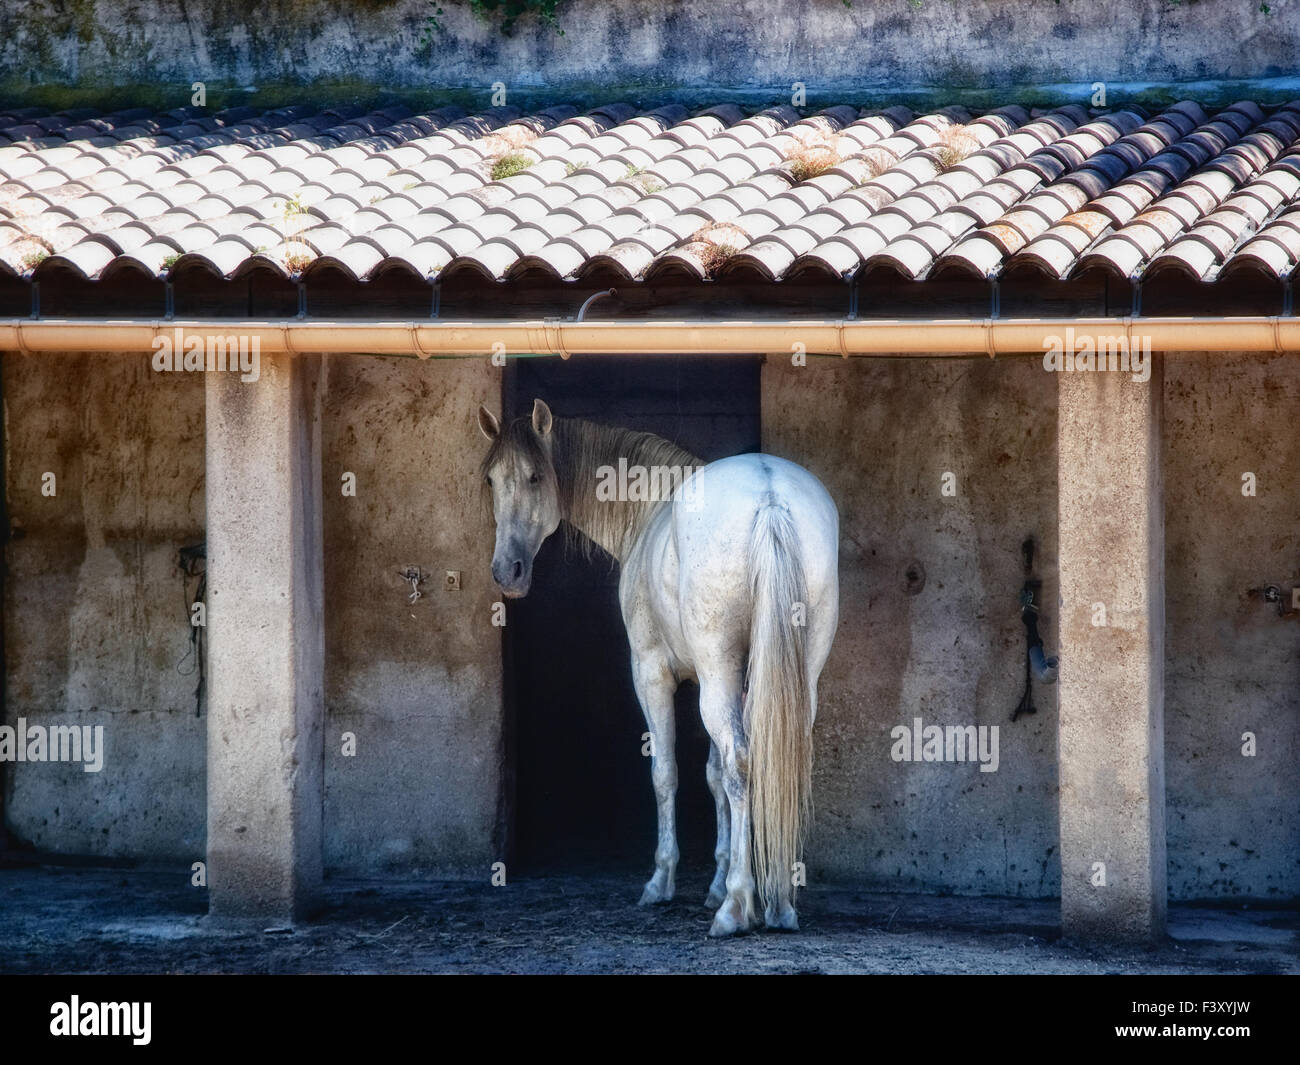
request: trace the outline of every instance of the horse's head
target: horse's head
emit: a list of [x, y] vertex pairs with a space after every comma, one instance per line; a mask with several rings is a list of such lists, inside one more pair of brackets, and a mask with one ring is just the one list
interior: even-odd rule
[[561, 519], [559, 492], [552, 457], [552, 414], [546, 404], [537, 398], [531, 417], [519, 418], [502, 429], [500, 421], [485, 407], [479, 407], [478, 425], [492, 445], [482, 464], [483, 477], [491, 492], [496, 526], [496, 540], [491, 569], [494, 579], [506, 597], [518, 598], [527, 594], [531, 583], [533, 562], [542, 542], [557, 529]]

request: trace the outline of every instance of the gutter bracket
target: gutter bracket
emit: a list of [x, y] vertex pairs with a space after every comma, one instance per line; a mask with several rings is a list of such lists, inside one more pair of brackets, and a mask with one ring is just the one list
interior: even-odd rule
[[305, 282], [300, 280], [296, 283], [298, 299], [298, 303], [297, 318], [301, 320], [307, 318], [307, 305], [305, 287]]
[[1294, 314], [1293, 283], [1292, 279], [1289, 275], [1283, 282], [1283, 304], [1281, 313], [1283, 317], [1292, 317]]
[[410, 324], [410, 335], [411, 345], [419, 359], [423, 361], [429, 359], [432, 353], [424, 350], [419, 340], [418, 332], [419, 326], [415, 321]]
[[1000, 283], [998, 279], [991, 279], [990, 304], [990, 318], [995, 320], [1000, 317]]
[[431, 290], [431, 301], [430, 318], [437, 319], [440, 315], [441, 291], [440, 284], [440, 280], [436, 274], [430, 277], [429, 282]]
[[172, 282], [169, 280], [164, 283], [165, 306], [164, 307], [164, 319], [169, 321], [173, 320], [175, 316], [174, 305], [174, 287]]
[[558, 317], [547, 317], [542, 320], [548, 348], [554, 353], [558, 353], [563, 361], [568, 361], [572, 355], [564, 349], [562, 341], [562, 320]]
[[1133, 292], [1130, 318], [1140, 318], [1142, 314], [1142, 283], [1141, 279], [1133, 279]]
[[39, 320], [41, 316], [40, 305], [40, 283], [34, 280], [31, 284], [31, 310], [30, 317], [35, 320]]
[[849, 283], [849, 305], [848, 309], [847, 320], [854, 320], [858, 317], [859, 297], [859, 278], [856, 273]]

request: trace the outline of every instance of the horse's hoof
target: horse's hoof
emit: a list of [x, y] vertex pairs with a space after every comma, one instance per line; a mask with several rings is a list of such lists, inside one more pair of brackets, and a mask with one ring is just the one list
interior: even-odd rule
[[769, 907], [765, 914], [765, 924], [768, 929], [776, 931], [786, 931], [791, 932], [798, 931], [798, 921], [796, 912], [792, 906], [787, 906], [779, 913]]
[[722, 938], [738, 934], [741, 930], [734, 921], [728, 918], [726, 920], [720, 912], [712, 922], [709, 933], [710, 938]]
[[640, 906], [646, 906], [665, 903], [671, 900], [673, 894], [671, 890], [665, 891], [661, 890], [655, 882], [652, 880], [646, 884], [638, 904]]
[[726, 902], [718, 909], [711, 926], [709, 934], [711, 938], [721, 938], [744, 933], [750, 930], [753, 923], [752, 918], [748, 918], [743, 914], [740, 904], [733, 902]]

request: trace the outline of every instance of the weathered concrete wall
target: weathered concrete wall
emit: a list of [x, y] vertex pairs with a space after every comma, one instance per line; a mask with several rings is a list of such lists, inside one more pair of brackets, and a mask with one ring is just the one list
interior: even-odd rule
[[[1048, 648], [1056, 651], [1056, 381], [1034, 358], [883, 361], [814, 359], [805, 369], [773, 357], [764, 369], [764, 448], [803, 462], [829, 484], [843, 520], [841, 630], [824, 678], [817, 733], [816, 834], [808, 857], [813, 876], [847, 876], [906, 889], [1049, 896], [1058, 892], [1055, 688], [1035, 685], [1036, 716], [1008, 721], [1023, 686], [1024, 631], [1018, 616], [1022, 539], [1037, 535]], [[193, 679], [174, 672], [189, 645], [175, 550], [203, 538], [203, 382], [195, 375], [153, 375], [144, 356], [4, 356], [8, 501], [15, 529], [6, 564], [7, 721], [105, 723], [108, 752], [101, 774], [66, 765], [11, 765], [6, 815], [14, 830], [51, 851], [190, 861], [204, 853], [204, 721], [194, 716]], [[492, 519], [478, 498], [473, 410], [497, 396], [497, 374], [483, 362], [330, 357], [323, 416], [326, 635], [325, 868], [365, 875], [480, 875], [497, 856], [501, 754], [500, 645], [486, 569]], [[1300, 583], [1300, 446], [1293, 429], [1300, 402], [1300, 360], [1283, 356], [1172, 355], [1166, 361], [1166, 753], [1170, 896], [1286, 898], [1300, 893], [1300, 801], [1293, 772], [1300, 747], [1298, 629], [1247, 589]], [[925, 724], [999, 725], [999, 766], [892, 761], [890, 729], [920, 716]], [[431, 575], [414, 605], [396, 571], [410, 563]], [[58, 473], [58, 495], [39, 495], [44, 470]], [[443, 590], [445, 570], [461, 571], [461, 592]], [[1258, 476], [1257, 496], [1241, 495], [1243, 472]], [[956, 496], [941, 496], [942, 473], [956, 474]], [[356, 474], [357, 496], [342, 495], [342, 473]], [[1241, 755], [1245, 731], [1256, 734], [1256, 756]], [[356, 756], [343, 756], [343, 732], [356, 734]]]
[[877, 0], [747, 0], [725, 5], [673, 0], [568, 0], [557, 11], [563, 35], [529, 15], [508, 35], [474, 17], [462, 1], [442, 0], [441, 32], [430, 47], [420, 40], [432, 6], [423, 0], [152, 0], [106, 3], [33, 0], [0, 9], [0, 86], [7, 95], [27, 95], [39, 86], [71, 86], [100, 91], [126, 86], [156, 86], [161, 98], [188, 103], [192, 81], [205, 81], [210, 89], [256, 87], [291, 85], [338, 93], [338, 85], [416, 90], [474, 89], [484, 101], [493, 81], [534, 97], [661, 97], [675, 90], [788, 96], [792, 81], [806, 82], [811, 101], [826, 93], [854, 99], [936, 89], [1006, 97], [1015, 87], [1072, 84], [1074, 96], [1091, 94], [1094, 81], [1111, 83], [1111, 104], [1150, 82], [1202, 81], [1198, 96], [1206, 102], [1219, 95], [1213, 82], [1292, 76], [1300, 37], [1299, 0], [1272, 0], [1269, 16], [1252, 0], [1173, 4], [1165, 0], [1120, 0], [1058, 4], [1048, 0], [986, 0], [979, 2]]
[[[182, 676], [176, 669], [190, 650], [190, 627], [177, 550], [204, 539], [204, 390], [201, 375], [153, 374], [147, 357], [103, 354], [40, 356], [5, 353], [3, 364], [8, 506], [14, 534], [8, 548], [5, 607], [6, 724], [103, 726], [106, 751], [102, 771], [87, 774], [78, 763], [8, 764], [6, 812], [10, 829], [45, 850], [95, 855], [200, 860], [205, 848], [205, 720], [196, 715], [196, 675]], [[42, 474], [55, 473], [55, 496], [42, 496]]]
[[[195, 717], [194, 678], [175, 672], [190, 643], [176, 551], [204, 539], [204, 382], [201, 374], [155, 374], [145, 356], [4, 355], [7, 490], [14, 535], [9, 551], [6, 603], [7, 722], [104, 724], [108, 756], [100, 774], [59, 763], [8, 765], [7, 820], [14, 832], [49, 851], [189, 862], [203, 857], [205, 844], [205, 718]], [[499, 407], [499, 374], [482, 361], [433, 362], [331, 357], [323, 418], [326, 637], [325, 858], [327, 871], [428, 875], [487, 874], [499, 815], [501, 702], [500, 631], [491, 626], [489, 562], [492, 520], [477, 494], [477, 463], [482, 453], [473, 415], [482, 401]], [[414, 605], [396, 571], [411, 562], [432, 575]], [[41, 497], [41, 473], [56, 472], [56, 496]], [[462, 591], [444, 591], [445, 570], [462, 571]], [[357, 477], [356, 497], [341, 495], [344, 470]], [[356, 734], [356, 756], [342, 756], [342, 732]]]
[[[1049, 651], [1056, 647], [1056, 380], [1032, 360], [812, 360], [802, 369], [774, 356], [763, 369], [763, 450], [799, 461], [823, 479], [839, 506], [841, 518], [841, 617], [838, 636], [819, 689], [814, 790], [816, 821], [809, 861], [811, 875], [860, 878], [901, 889], [1034, 896], [1054, 895], [1059, 889], [1056, 794], [1056, 688], [1035, 685], [1036, 714], [1009, 721], [1023, 691], [1025, 636], [1017, 602], [1024, 578], [1021, 542], [1031, 534], [1039, 541], [1035, 563], [1048, 605], [1042, 632]], [[924, 724], [998, 726], [1000, 761], [996, 772], [981, 772], [977, 764], [893, 761], [891, 729], [920, 717]], [[941, 495], [944, 473], [955, 473], [955, 495]]]
[[[1246, 593], [1271, 583], [1281, 586], [1289, 609], [1292, 590], [1300, 581], [1300, 360], [1293, 356], [1192, 354], [1167, 358], [1165, 374], [1166, 616], [1165, 712], [1169, 891], [1173, 898], [1222, 897], [1295, 898], [1300, 890], [1300, 615], [1283, 621], [1274, 606]], [[1256, 474], [1256, 495], [1243, 496], [1243, 473]], [[1256, 735], [1256, 755], [1242, 755], [1246, 731]]]
[[[491, 625], [491, 605], [497, 598], [489, 572], [494, 525], [479, 493], [478, 465], [484, 448], [474, 420], [480, 403], [500, 406], [500, 372], [482, 359], [458, 361], [331, 356], [325, 402], [323, 455], [326, 603], [327, 715], [325, 745], [325, 868], [339, 873], [488, 876], [491, 863], [505, 856], [495, 849], [502, 777], [501, 631]], [[418, 600], [409, 603], [410, 586], [397, 573], [413, 564], [429, 575]], [[356, 474], [356, 497], [343, 495], [343, 474]], [[355, 734], [355, 756], [343, 755], [344, 732]], [[448, 570], [461, 573], [460, 591], [445, 588]]]
[[[814, 871], [908, 889], [1036, 895], [1058, 892], [1055, 688], [1036, 686], [1037, 716], [1008, 721], [1022, 684], [1024, 634], [1016, 612], [1022, 537], [1038, 534], [1048, 650], [1057, 649], [1056, 380], [1034, 359], [917, 362], [815, 361], [802, 370], [772, 358], [764, 369], [764, 448], [803, 463], [823, 477], [841, 507], [842, 617], [838, 640], [823, 677], [816, 741], [816, 831], [809, 857]], [[1285, 356], [1171, 355], [1165, 362], [1166, 611], [1165, 728], [1169, 892], [1172, 898], [1293, 897], [1300, 891], [1300, 797], [1293, 768], [1300, 752], [1298, 627], [1246, 592], [1273, 582], [1289, 592], [1300, 580], [1300, 446], [1292, 429], [1300, 406], [1300, 360]], [[984, 775], [971, 765], [894, 763], [889, 729], [918, 717], [928, 724], [1000, 724], [1000, 768]], [[914, 559], [926, 569], [925, 589], [909, 596], [905, 572]], [[938, 494], [943, 470], [957, 473], [958, 496]], [[1257, 474], [1258, 495], [1243, 497], [1241, 475]], [[1246, 731], [1258, 737], [1255, 757], [1241, 754]]]

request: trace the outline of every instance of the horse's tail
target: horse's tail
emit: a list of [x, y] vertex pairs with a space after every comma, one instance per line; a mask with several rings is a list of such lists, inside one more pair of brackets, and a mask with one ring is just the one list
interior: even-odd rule
[[794, 900], [794, 863], [802, 858], [802, 844], [811, 814], [812, 712], [807, 673], [806, 630], [807, 591], [804, 571], [797, 551], [797, 535], [788, 509], [772, 502], [758, 511], [751, 538], [753, 606], [746, 684], [745, 727], [749, 743], [749, 790], [755, 875], [759, 892], [770, 911]]

